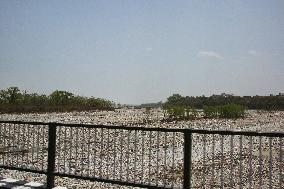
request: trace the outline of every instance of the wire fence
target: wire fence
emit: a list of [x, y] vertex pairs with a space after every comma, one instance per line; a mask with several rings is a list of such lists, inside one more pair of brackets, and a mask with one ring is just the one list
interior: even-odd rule
[[43, 173], [47, 168], [47, 163], [48, 137], [48, 127], [45, 125], [33, 125], [27, 124], [1, 123], [0, 130], [0, 165], [9, 168], [7, 167], [15, 168], [31, 170], [31, 171]]
[[284, 133], [279, 132], [275, 133], [242, 132], [234, 131], [219, 131], [184, 129], [150, 128], [138, 127], [73, 124], [27, 122], [11, 121], [0, 121], [0, 168], [32, 172], [47, 175], [46, 188], [53, 188], [55, 176], [81, 179], [144, 188], [273, 188], [283, 188], [283, 141]]
[[192, 182], [196, 188], [266, 188], [283, 188], [283, 172], [284, 168], [283, 163], [283, 142], [282, 137], [242, 135], [224, 135], [214, 134], [210, 135], [206, 134], [194, 134], [193, 150], [192, 155], [194, 160], [192, 167]]
[[183, 147], [182, 136], [182, 132], [172, 132], [171, 130], [161, 131], [157, 130], [137, 129], [133, 130], [129, 128], [128, 129], [76, 127], [64, 126], [58, 128], [57, 132], [56, 159], [55, 172], [61, 174], [95, 178], [131, 183], [164, 187], [182, 187], [181, 183], [182, 169], [183, 161], [181, 157], [177, 157], [177, 154], [182, 155], [180, 151]]

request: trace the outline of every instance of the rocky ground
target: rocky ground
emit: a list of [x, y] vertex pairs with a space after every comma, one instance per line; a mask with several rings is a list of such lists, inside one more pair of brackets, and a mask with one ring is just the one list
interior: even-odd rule
[[[241, 181], [243, 188], [259, 188], [260, 183], [265, 188], [279, 188], [283, 181], [282, 163], [280, 146], [283, 145], [283, 140], [265, 138], [251, 137], [227, 136], [223, 137], [219, 135], [209, 136], [193, 134], [193, 160], [192, 169], [193, 175], [192, 180], [194, 188], [223, 188], [237, 187]], [[203, 119], [201, 113], [198, 119], [189, 121], [167, 122], [162, 121], [165, 113], [160, 109], [154, 109], [149, 112], [143, 109], [119, 109], [115, 111], [91, 112], [51, 113], [41, 114], [0, 114], [0, 120], [13, 120], [47, 122], [74, 123], [114, 125], [130, 125], [140, 127], [185, 128], [252, 131], [268, 132], [275, 131], [284, 132], [284, 112], [248, 111], [244, 119]], [[115, 178], [119, 177], [120, 170], [122, 170], [122, 179], [126, 179], [126, 160], [127, 139], [127, 133], [110, 131], [110, 141], [104, 136], [103, 144], [93, 141], [93, 143], [88, 141], [94, 139], [101, 141], [101, 131], [90, 130], [90, 136], [85, 134], [88, 130], [78, 130], [78, 141], [71, 133], [71, 128], [59, 130], [61, 137], [57, 139], [60, 145], [57, 149], [58, 156], [57, 171], [71, 171], [75, 174], [90, 174], [90, 170], [96, 169], [109, 170], [114, 170], [114, 174], [109, 176]], [[157, 140], [157, 133], [152, 133], [153, 141], [149, 141], [150, 133], [136, 132], [137, 141], [133, 131], [130, 135], [130, 143], [137, 142], [137, 146], [131, 144], [129, 149], [138, 154], [133, 161], [134, 156], [129, 155], [132, 162], [130, 169], [131, 174], [134, 168], [138, 170], [134, 175], [130, 174], [129, 179], [146, 182], [150, 181], [140, 175], [151, 175], [150, 182], [157, 182], [153, 178], [158, 177], [158, 184], [165, 182], [169, 187], [173, 183], [175, 187], [180, 187], [182, 178], [183, 144], [182, 135], [177, 134], [174, 140], [172, 135], [161, 134], [159, 144]], [[55, 183], [70, 188], [127, 188], [114, 185], [63, 178], [57, 178]], [[0, 169], [0, 176], [43, 182], [45, 177], [36, 174], [22, 173]], [[27, 138], [35, 138], [23, 147], [36, 143], [46, 146], [45, 139], [36, 140], [37, 136], [31, 131]], [[27, 155], [19, 158], [25, 166], [31, 163], [31, 156]], [[117, 163], [106, 163], [101, 166], [92, 164], [88, 166], [86, 162], [96, 162], [113, 161]], [[38, 149], [39, 157], [46, 157], [46, 151]], [[117, 155], [108, 160], [106, 153]], [[41, 167], [41, 162], [34, 162], [34, 167]], [[94, 155], [89, 155], [90, 151], [99, 155], [97, 160]], [[159, 163], [158, 172], [155, 167], [156, 159]], [[148, 151], [150, 145], [155, 148], [152, 152]], [[175, 154], [174, 161], [174, 167], [172, 161], [173, 149]], [[19, 134], [19, 140], [25, 140], [23, 135]], [[71, 169], [77, 166], [82, 166], [77, 170]], [[46, 133], [43, 127], [39, 132]], [[2, 137], [6, 130], [1, 129]], [[259, 144], [260, 140], [262, 145], [260, 151]], [[78, 156], [75, 161], [75, 151]], [[19, 130], [19, 132], [26, 132], [26, 130]], [[115, 145], [110, 147], [109, 142]], [[73, 146], [74, 146], [67, 149], [66, 146]], [[148, 171], [145, 167], [151, 167]], [[146, 154], [145, 158], [142, 153]]]
[[160, 109], [152, 109], [149, 114], [145, 109], [126, 109], [118, 109], [114, 111], [105, 111], [83, 112], [55, 113], [45, 113], [37, 114], [39, 113], [19, 114], [0, 114], [0, 120], [15, 120], [28, 121], [49, 122], [72, 123], [97, 124], [112, 125], [133, 125], [149, 127], [181, 128], [227, 129], [234, 130], [267, 131], [284, 131], [284, 111], [273, 111], [269, 112], [265, 111], [259, 111], [251, 110], [247, 111], [245, 119], [229, 119], [231, 120], [223, 119], [200, 119], [188, 121], [180, 121], [177, 123], [173, 122], [167, 123], [161, 121], [165, 115], [164, 111]]

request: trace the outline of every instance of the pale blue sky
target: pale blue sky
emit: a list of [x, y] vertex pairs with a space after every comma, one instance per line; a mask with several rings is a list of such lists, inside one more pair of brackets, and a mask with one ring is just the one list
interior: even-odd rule
[[17, 86], [24, 90], [47, 94], [56, 89], [67, 90], [79, 95], [102, 97], [121, 103], [132, 103], [136, 104], [164, 100], [173, 93], [189, 96], [219, 94], [223, 92], [239, 95], [267, 95], [284, 91], [284, 0], [213, 0], [202, 1], [148, 0], [79, 1], [63, 0], [58, 1], [30, 0], [15, 1], [11, 0], [0, 0], [0, 89], [4, 89], [10, 86]]

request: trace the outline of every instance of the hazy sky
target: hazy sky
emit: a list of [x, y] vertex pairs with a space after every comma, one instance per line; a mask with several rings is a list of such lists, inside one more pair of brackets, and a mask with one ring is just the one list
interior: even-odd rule
[[23, 0], [19, 1], [7, 0], [0, 0], [0, 89], [4, 89], [10, 86], [17, 86], [23, 90], [47, 94], [56, 89], [67, 90], [79, 95], [102, 97], [121, 103], [138, 103], [164, 101], [173, 93], [192, 96], [218, 94], [224, 92], [239, 95], [267, 95], [274, 93], [284, 92], [284, 0], [214, 0], [201, 1], [187, 0], [183, 1], [173, 0], [115, 0], [99, 1], [91, 0], [75, 1], [67, 0], [53, 1]]

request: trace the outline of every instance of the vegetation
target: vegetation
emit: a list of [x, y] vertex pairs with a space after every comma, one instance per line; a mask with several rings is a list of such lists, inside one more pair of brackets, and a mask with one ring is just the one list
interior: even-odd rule
[[145, 103], [135, 107], [136, 108], [162, 108], [163, 106], [163, 104], [161, 100], [160, 102], [154, 103]]
[[245, 111], [244, 107], [239, 105], [233, 104], [227, 104], [229, 105], [219, 106], [204, 106], [203, 110], [204, 114], [205, 117], [210, 118], [237, 118], [244, 117], [245, 113]]
[[284, 96], [280, 95], [276, 96], [242, 96], [244, 97], [225, 94], [217, 95], [213, 95], [209, 97], [202, 96], [192, 97], [186, 96], [184, 97], [178, 94], [173, 94], [175, 95], [170, 96], [164, 104], [164, 107], [175, 106], [180, 106], [193, 107], [197, 109], [203, 109], [203, 107], [208, 106], [222, 106], [230, 104], [237, 104], [241, 106], [245, 107], [249, 109], [266, 110], [284, 110]]
[[197, 112], [195, 108], [183, 106], [165, 106], [164, 108], [166, 111], [168, 116], [168, 120], [189, 120], [196, 119], [197, 117]]
[[171, 95], [163, 105], [164, 110], [165, 109], [170, 120], [190, 119], [194, 119], [197, 117], [197, 113], [196, 109], [203, 109], [204, 117], [209, 118], [240, 118], [244, 117], [246, 108], [250, 109], [265, 110], [284, 110], [284, 96], [280, 95], [276, 96], [245, 96], [243, 97], [225, 94], [217, 95], [213, 95], [209, 97], [202, 96], [192, 97], [188, 96], [184, 97], [178, 94]]
[[114, 105], [111, 101], [99, 98], [77, 96], [67, 91], [63, 91], [57, 90], [53, 92], [49, 95], [43, 95], [35, 93], [29, 93], [26, 91], [22, 91], [17, 87], [11, 87], [5, 90], [0, 90], [0, 112], [4, 113], [15, 112], [40, 112], [63, 111], [72, 111], [95, 110], [114, 110]]

